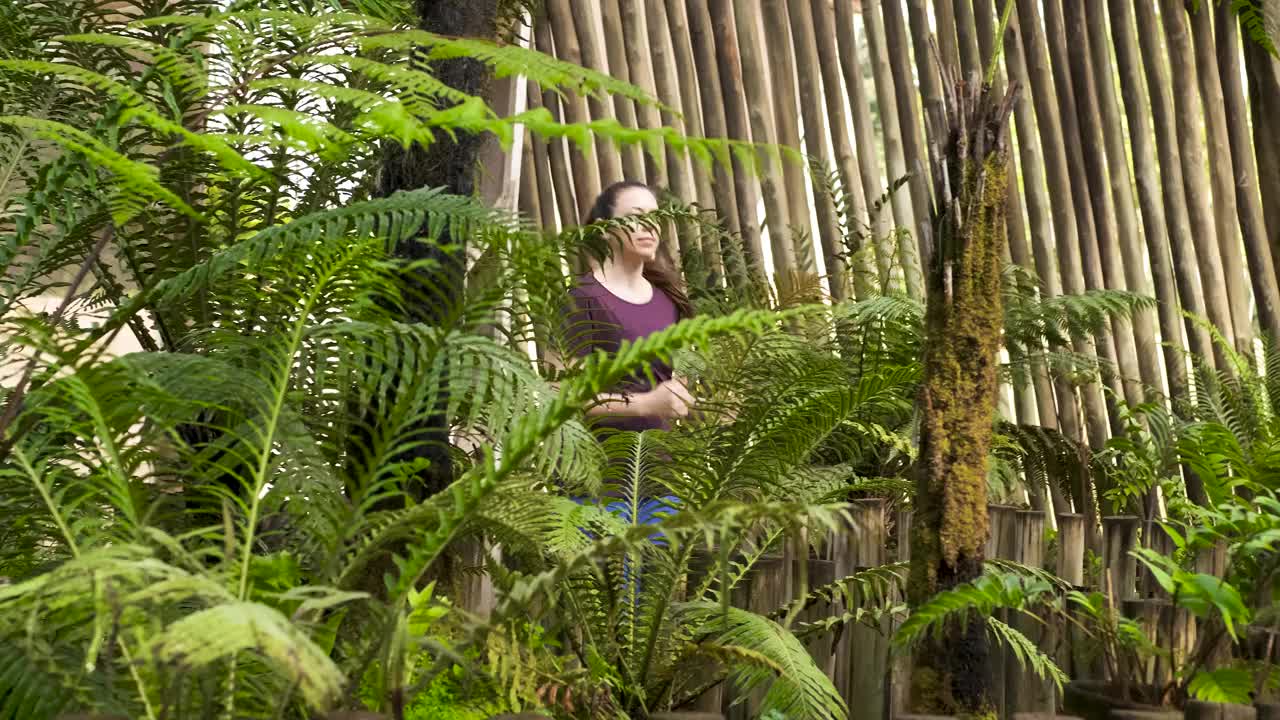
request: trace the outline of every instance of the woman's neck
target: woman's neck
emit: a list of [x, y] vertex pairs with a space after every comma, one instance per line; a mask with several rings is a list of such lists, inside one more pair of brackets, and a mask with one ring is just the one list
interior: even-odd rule
[[613, 289], [638, 290], [647, 290], [650, 284], [644, 276], [644, 261], [635, 261], [628, 258], [617, 257], [594, 267], [593, 273], [598, 281]]

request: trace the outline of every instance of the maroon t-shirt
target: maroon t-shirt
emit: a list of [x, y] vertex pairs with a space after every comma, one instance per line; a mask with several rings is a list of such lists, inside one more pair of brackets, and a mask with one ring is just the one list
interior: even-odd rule
[[[655, 286], [652, 297], [648, 302], [638, 304], [619, 298], [602, 285], [590, 272], [579, 277], [571, 293], [573, 305], [568, 314], [565, 333], [571, 352], [582, 357], [598, 349], [610, 353], [616, 352], [623, 340], [633, 341], [664, 329], [678, 321], [678, 311], [668, 295]], [[653, 381], [642, 369], [609, 391], [636, 394], [651, 390], [655, 384], [671, 379], [672, 370], [668, 363], [656, 359], [649, 366]], [[593, 418], [593, 429], [637, 431], [669, 428], [666, 420], [654, 417], [601, 417]]]

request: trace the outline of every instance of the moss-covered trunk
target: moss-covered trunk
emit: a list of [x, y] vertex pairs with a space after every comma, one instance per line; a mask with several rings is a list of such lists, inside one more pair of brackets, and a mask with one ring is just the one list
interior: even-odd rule
[[[947, 78], [947, 128], [935, 128], [935, 136], [945, 138], [934, 190], [939, 202], [931, 218], [937, 243], [927, 261], [927, 288], [925, 377], [920, 396], [921, 431], [912, 542], [910, 601], [915, 606], [935, 593], [973, 579], [981, 573], [988, 530], [987, 505], [987, 467], [998, 394], [998, 355], [1002, 325], [1001, 282], [1001, 249], [1006, 230], [1008, 142], [1008, 123], [1013, 93], [998, 95], [989, 88], [965, 88]], [[983, 622], [974, 621], [949, 627], [942, 638], [917, 651], [910, 699], [916, 711], [965, 717], [994, 717], [990, 695], [988, 648]]]

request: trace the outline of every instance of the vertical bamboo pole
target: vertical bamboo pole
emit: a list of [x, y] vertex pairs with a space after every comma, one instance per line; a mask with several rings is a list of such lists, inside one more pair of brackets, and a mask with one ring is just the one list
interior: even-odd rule
[[1275, 128], [1280, 127], [1280, 62], [1268, 54], [1258, 43], [1247, 40], [1244, 47], [1255, 151], [1257, 156], [1259, 185], [1268, 236], [1273, 258], [1280, 262], [1280, 143], [1276, 142]]
[[[1174, 120], [1167, 70], [1167, 60], [1160, 42], [1160, 26], [1152, 0], [1138, 0], [1132, 5], [1136, 10], [1137, 35], [1147, 82], [1149, 98], [1159, 160], [1160, 180], [1160, 193], [1163, 199], [1174, 263], [1178, 294], [1184, 309], [1199, 317], [1207, 317], [1207, 293], [1203, 287], [1187, 204], [1187, 195], [1179, 190], [1185, 185], [1179, 155], [1179, 139]], [[1215, 361], [1213, 346], [1208, 332], [1188, 319], [1185, 323], [1189, 349], [1212, 366]]]
[[[648, 0], [651, 17], [657, 18], [661, 14], [665, 16], [677, 71], [681, 80], [680, 85], [681, 108], [684, 114], [687, 132], [694, 136], [705, 137], [709, 134], [703, 117], [701, 101], [701, 90], [688, 22], [683, 0]], [[692, 158], [691, 167], [699, 205], [712, 211], [725, 218], [729, 212], [718, 205], [718, 195], [713, 188], [712, 175], [713, 169]], [[724, 276], [723, 256], [717, 237], [712, 234], [701, 238], [701, 247], [708, 269], [720, 277]]]
[[[743, 142], [751, 142], [750, 126], [739, 54], [734, 8], [731, 0], [694, 0], [689, 7], [701, 5], [708, 8], [711, 28], [719, 70], [728, 137]], [[761, 240], [759, 213], [760, 200], [754, 168], [746, 166], [736, 153], [733, 157], [734, 190], [740, 217], [739, 226], [748, 259], [756, 272], [763, 274], [764, 258]]]
[[[598, 0], [602, 19], [608, 74], [620, 80], [636, 85], [628, 61], [628, 49], [624, 40], [624, 25], [618, 0]], [[638, 145], [631, 144], [620, 147], [622, 177], [633, 180], [644, 180], [643, 149]], [[631, 128], [639, 127], [636, 104], [630, 99], [614, 95], [613, 101], [617, 119], [624, 127]], [[585, 17], [580, 13], [579, 18]]]
[[[1101, 200], [1090, 188], [1090, 162], [1086, 162], [1085, 135], [1080, 126], [1082, 120], [1071, 75], [1066, 29], [1060, 4], [1050, 3], [1045, 6], [1045, 26], [1066, 145], [1066, 153], [1076, 215], [1081, 267], [1087, 291], [1106, 288], [1099, 249], [1099, 236], [1106, 233], [1108, 225]], [[1104, 329], [1095, 336], [1097, 355], [1113, 370], [1102, 375], [1114, 398], [1126, 398], [1120, 379], [1137, 376], [1131, 351], [1123, 355], [1125, 362], [1120, 361], [1117, 350], [1117, 334]], [[1095, 447], [1100, 446], [1098, 437], [1106, 438], [1101, 428], [1095, 428], [1090, 437]], [[1114, 412], [1110, 414], [1111, 429], [1120, 430], [1118, 417]], [[1119, 338], [1123, 348], [1131, 350], [1132, 342], [1124, 343], [1124, 333], [1120, 332]], [[1071, 48], [1077, 45], [1078, 38], [1073, 38]], [[1110, 409], [1111, 401], [1105, 401], [1104, 406]], [[1095, 148], [1091, 146], [1087, 151], [1090, 156]], [[1094, 212], [1095, 204], [1098, 210], [1096, 219]]]
[[[772, 102], [779, 143], [796, 151], [801, 152], [800, 113], [797, 97], [796, 61], [790, 33], [782, 30], [790, 25], [785, 2], [769, 1], [760, 4], [764, 27], [777, 29], [764, 35], [771, 69], [770, 78]], [[791, 231], [790, 235], [798, 270], [817, 273], [816, 255], [812, 246], [811, 210], [806, 189], [809, 181], [806, 167], [796, 159], [784, 159], [782, 167]]]
[[[585, 67], [607, 72], [608, 66], [599, 29], [598, 8], [594, 8], [592, 3], [583, 4], [566, 2], [566, 0], [550, 0], [547, 10], [567, 28], [571, 27], [576, 34], [581, 63]], [[602, 181], [604, 186], [623, 179], [621, 163], [617, 147], [610, 142], [597, 140], [595, 148]], [[587, 98], [592, 120], [616, 120], [612, 102], [606, 97], [595, 96]], [[557, 47], [559, 47], [559, 36], [557, 35]]]
[[890, 205], [880, 201], [885, 188], [877, 147], [880, 143], [875, 133], [870, 113], [870, 104], [864, 82], [862, 62], [856, 35], [854, 2], [835, 2], [834, 7], [834, 25], [840, 63], [853, 115], [854, 140], [858, 147], [857, 157], [867, 209], [871, 214], [868, 227], [875, 243], [876, 259], [882, 290], [889, 290], [894, 260], [891, 242], [892, 222]]
[[[734, 16], [736, 21], [742, 70], [752, 137], [758, 142], [775, 144], [779, 141], [770, 102], [768, 65], [763, 46], [763, 39], [757, 21], [760, 14], [759, 0], [742, 0]], [[774, 271], [779, 278], [786, 278], [797, 269], [795, 250], [790, 228], [792, 224], [785, 189], [778, 184], [779, 158], [766, 151], [761, 158], [760, 183], [765, 207]]]
[[[800, 70], [797, 74], [801, 114], [804, 130], [806, 152], [825, 166], [832, 153], [828, 138], [819, 75], [812, 71], [819, 65], [814, 28], [807, 0], [765, 0], [766, 4], [787, 5], [792, 42], [797, 66]], [[825, 268], [832, 297], [839, 301], [849, 297], [846, 268], [842, 258], [843, 247], [834, 200], [822, 187], [815, 187], [813, 195]]]
[[[694, 135], [700, 133], [700, 128], [694, 130], [695, 115], [684, 110], [684, 99], [681, 91], [677, 61], [665, 6], [662, 0], [645, 0], [645, 17], [649, 24], [648, 31], [654, 64], [655, 85], [658, 98], [672, 110], [663, 110], [661, 124], [683, 134]], [[671, 191], [684, 203], [694, 203], [700, 201], [695, 178], [690, 170], [689, 158], [667, 146], [665, 170]], [[696, 226], [680, 226], [678, 240], [682, 257], [692, 257], [702, 250]], [[636, 5], [640, 0], [623, 0], [625, 8]]]
[[1254, 293], [1262, 328], [1270, 338], [1280, 338], [1280, 290], [1277, 286], [1276, 268], [1268, 240], [1261, 201], [1258, 191], [1258, 168], [1254, 157], [1249, 128], [1248, 107], [1241, 80], [1242, 71], [1241, 62], [1240, 27], [1231, 5], [1221, 3], [1216, 9], [1217, 54], [1224, 99], [1224, 112], [1228, 131], [1238, 212]]
[[[931, 191], [929, 186], [930, 168], [918, 110], [916, 85], [913, 77], [908, 32], [900, 3], [890, 0], [882, 2], [884, 31], [893, 79], [892, 86], [897, 99], [898, 116], [906, 163], [910, 178], [909, 183], [916, 222], [914, 228], [917, 249], [932, 247], [932, 227], [930, 219]], [[927, 261], [922, 252], [916, 252], [922, 265]]]
[[[1073, 92], [1080, 123], [1081, 147], [1095, 223], [1097, 245], [1102, 281], [1107, 288], [1138, 291], [1145, 284], [1144, 259], [1138, 247], [1136, 216], [1133, 212], [1130, 183], [1118, 114], [1111, 117], [1115, 125], [1104, 125], [1092, 65], [1090, 46], [1097, 43], [1105, 56], [1107, 35], [1090, 40], [1084, 2], [1065, 3], [1066, 32], [1072, 39], [1067, 48]], [[1162, 388], [1153, 328], [1148, 315], [1134, 315], [1130, 322], [1114, 321], [1112, 328], [1125, 399], [1132, 406], [1145, 400], [1143, 385]], [[1113, 78], [1108, 58], [1104, 92], [1111, 98]], [[1130, 277], [1138, 277], [1139, 287], [1129, 287]], [[1103, 138], [1103, 143], [1082, 141], [1086, 138]], [[1132, 257], [1132, 265], [1126, 277], [1125, 265]]]
[[[567, 0], [547, 0], [545, 13], [550, 23], [535, 23], [535, 41], [539, 51], [576, 64], [582, 64], [582, 57]], [[587, 157], [581, 149], [572, 145], [571, 164], [578, 210], [585, 214], [602, 188], [599, 166], [595, 160]], [[563, 122], [576, 124], [588, 122], [590, 118], [585, 100], [577, 94], [567, 94], [561, 107]], [[548, 108], [552, 108], [559, 103], [554, 93], [546, 91], [543, 96], [543, 102]], [[566, 218], [562, 212], [561, 221], [566, 224], [581, 221], [581, 217]], [[552, 159], [554, 171], [556, 159], [553, 151]]]
[[[895, 80], [889, 53], [887, 35], [879, 5], [880, 0], [864, 0], [863, 15], [875, 81], [877, 101], [885, 143], [886, 166], [890, 185], [906, 178], [913, 172], [906, 164], [906, 142], [903, 138], [903, 126], [899, 114]], [[899, 259], [903, 267], [905, 282], [909, 294], [916, 298], [923, 298], [923, 279], [917, 243], [911, 241], [919, 225], [911, 183], [907, 182], [905, 187], [898, 188], [891, 196], [895, 220], [900, 229], [912, 232], [899, 232]], [[903, 112], [912, 113], [909, 106]]]
[[1236, 349], [1243, 352], [1251, 352], [1253, 335], [1250, 308], [1250, 285], [1243, 280], [1248, 275], [1242, 251], [1235, 185], [1236, 172], [1233, 166], [1229, 138], [1224, 116], [1225, 101], [1218, 68], [1211, 11], [1209, 4], [1202, 4], [1198, 11], [1191, 14], [1191, 28], [1208, 148], [1213, 220], [1224, 275], [1228, 280], [1228, 298], [1234, 326], [1232, 330]]
[[[965, 80], [971, 80], [975, 72], [980, 73], [986, 68], [984, 58], [989, 58], [994, 44], [992, 38], [988, 37], [984, 42], [979, 41], [977, 20], [975, 14], [975, 3], [971, 0], [952, 0], [954, 5], [953, 12], [960, 59], [959, 67], [963, 69]], [[976, 5], [986, 9], [989, 17], [992, 4], [983, 0], [977, 0]], [[948, 0], [939, 0], [942, 5]]]
[[[1173, 97], [1179, 152], [1192, 234], [1196, 244], [1198, 264], [1202, 275], [1210, 321], [1227, 337], [1236, 341], [1227, 279], [1223, 270], [1209, 194], [1206, 188], [1205, 175], [1208, 163], [1205, 153], [1203, 133], [1200, 126], [1200, 98], [1195, 83], [1194, 57], [1182, 4], [1173, 0], [1160, 0], [1161, 18], [1164, 24], [1169, 56], [1181, 70], [1172, 74]], [[1224, 369], [1228, 367], [1221, 353], [1216, 353], [1219, 367]]]
[[[711, 138], [728, 138], [728, 133], [716, 49], [711, 26], [711, 20], [705, 0], [689, 0], [683, 4], [687, 10], [687, 19], [692, 47], [694, 64], [688, 71], [698, 73], [698, 87], [701, 100], [705, 134]], [[716, 204], [730, 232], [740, 236], [743, 231], [734, 186], [734, 179], [729, 157], [720, 157], [714, 166], [712, 190], [716, 198]], [[721, 249], [727, 278], [732, 278], [739, 284], [747, 280], [747, 271], [740, 245], [732, 241]]]
[[525, 141], [523, 144], [518, 205], [518, 211], [530, 221], [543, 227], [547, 227], [540, 202], [538, 191], [539, 174], [536, 166], [532, 147], [534, 143]]
[[[1130, 145], [1140, 206], [1144, 223], [1144, 234], [1158, 301], [1157, 307], [1170, 397], [1184, 402], [1188, 397], [1184, 335], [1168, 228], [1161, 198], [1161, 189], [1153, 144], [1153, 130], [1141, 72], [1142, 63], [1138, 52], [1132, 0], [1109, 0], [1110, 26], [1116, 52], [1116, 62], [1128, 124]], [[1099, 0], [1091, 0], [1090, 13], [1101, 12], [1096, 6]]]
[[[1080, 218], [1089, 216], [1087, 211], [1078, 215], [1074, 200], [1077, 184], [1068, 158], [1061, 117], [1064, 113], [1055, 100], [1054, 74], [1051, 70], [1046, 37], [1040, 22], [1038, 0], [1017, 0], [1018, 25], [1024, 30], [1023, 43], [1046, 167], [1049, 173], [1049, 187], [1053, 189], [1053, 215], [1063, 291], [1070, 294], [1081, 294], [1084, 290], [1084, 280], [1081, 265], [1081, 229], [1078, 225]], [[1079, 387], [1085, 418], [1085, 424], [1089, 444], [1099, 449], [1106, 442], [1108, 430], [1108, 420], [1100, 389], [1095, 381]], [[1072, 340], [1076, 351], [1088, 355], [1097, 352], [1092, 338], [1079, 337]]]
[[[837, 171], [841, 181], [844, 197], [845, 231], [857, 237], [869, 224], [862, 181], [849, 132], [849, 121], [847, 107], [841, 87], [842, 77], [834, 21], [834, 12], [829, 0], [790, 0], [803, 7], [794, 11], [809, 17], [809, 26], [805, 31], [816, 40], [817, 60], [820, 68], [826, 108]], [[866, 262], [870, 259], [859, 242], [858, 255], [850, 258], [848, 271], [852, 276], [855, 294], [860, 298], [868, 297], [874, 290], [872, 263]], [[837, 245], [840, 252], [855, 249]]]
[[[641, 0], [621, 0], [622, 39], [625, 45], [630, 82], [655, 97], [658, 92], [655, 75], [655, 69], [658, 59], [651, 41]], [[660, 148], [650, 145], [644, 155], [644, 175], [651, 186], [663, 187], [668, 183], [667, 173]], [[637, 121], [640, 128], [652, 130], [662, 128], [664, 124], [657, 107], [641, 103], [636, 108]], [[616, 37], [611, 44], [617, 44]]]
[[[937, 0], [933, 3], [934, 31], [937, 40], [937, 53], [940, 57], [943, 65], [958, 73], [962, 67], [960, 50], [957, 37], [958, 33], [957, 22], [958, 11], [950, 0]], [[931, 50], [930, 57], [935, 54]], [[927, 24], [924, 29], [929, 29]], [[922, 9], [925, 3], [921, 3]]]
[[[922, 97], [925, 122], [925, 144], [929, 158], [933, 158], [936, 152], [934, 147], [944, 140], [930, 137], [932, 133], [945, 126], [946, 118], [942, 92], [942, 83], [939, 71], [937, 56], [932, 47], [927, 0], [907, 0], [908, 20], [908, 28], [914, 52], [914, 57], [920, 91]], [[945, 4], [940, 2], [935, 7]]]

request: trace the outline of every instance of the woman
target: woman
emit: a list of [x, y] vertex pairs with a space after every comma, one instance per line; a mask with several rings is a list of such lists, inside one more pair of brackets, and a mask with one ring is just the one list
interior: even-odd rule
[[[610, 252], [604, 259], [592, 262], [590, 271], [579, 277], [571, 293], [572, 302], [565, 319], [565, 334], [573, 354], [582, 356], [597, 350], [616, 352], [623, 340], [633, 341], [664, 329], [693, 314], [693, 309], [666, 250], [657, 234], [648, 226], [639, 222], [610, 231]], [[586, 411], [594, 431], [600, 436], [611, 432], [668, 429], [671, 420], [686, 417], [695, 403], [691, 394], [666, 361], [654, 360], [644, 372], [638, 372], [602, 396]], [[653, 212], [658, 208], [656, 194], [643, 183], [625, 181], [611, 185], [600, 194], [586, 219], [587, 226], [605, 220]], [[640, 507], [635, 521], [648, 524], [671, 503], [647, 498]], [[629, 512], [624, 503], [611, 503], [610, 510]]]

